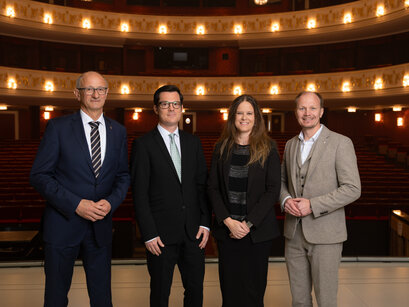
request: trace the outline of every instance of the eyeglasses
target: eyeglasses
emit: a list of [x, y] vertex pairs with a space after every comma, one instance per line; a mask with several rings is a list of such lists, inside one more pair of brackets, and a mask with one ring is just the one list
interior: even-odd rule
[[179, 109], [181, 107], [182, 103], [179, 101], [167, 102], [169, 101], [161, 101], [163, 102], [159, 102], [159, 104], [158, 104], [161, 109], [167, 109], [172, 105], [174, 109]]
[[88, 87], [84, 88], [76, 88], [79, 90], [84, 90], [85, 94], [88, 95], [93, 95], [95, 91], [100, 95], [105, 95], [107, 92], [108, 88], [106, 87], [99, 87], [95, 88], [91, 87]]

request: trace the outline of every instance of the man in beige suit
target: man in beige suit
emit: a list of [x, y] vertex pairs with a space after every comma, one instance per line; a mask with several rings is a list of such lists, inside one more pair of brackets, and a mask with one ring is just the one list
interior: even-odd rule
[[356, 157], [353, 145], [349, 138], [331, 131], [319, 122], [324, 112], [322, 97], [318, 93], [308, 92], [302, 92], [295, 98], [296, 106], [295, 115], [302, 129], [299, 135], [288, 141], [286, 145], [282, 165], [282, 183], [280, 197], [280, 201], [282, 208], [286, 213], [284, 228], [285, 244], [285, 254], [292, 296], [292, 306], [312, 306], [312, 298], [311, 294], [313, 285], [319, 307], [337, 306], [338, 272], [343, 243], [347, 238], [344, 207], [359, 198], [361, 189]]

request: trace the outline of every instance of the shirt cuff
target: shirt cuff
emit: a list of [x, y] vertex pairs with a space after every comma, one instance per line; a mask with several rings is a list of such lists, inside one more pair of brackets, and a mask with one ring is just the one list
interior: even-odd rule
[[144, 242], [144, 243], [148, 243], [158, 238], [158, 236], [156, 237], [151, 239]]
[[291, 196], [286, 196], [288, 197], [285, 197], [281, 204], [281, 211], [284, 212], [285, 210], [285, 203], [287, 199], [292, 198]]
[[209, 228], [205, 226], [200, 225], [200, 227], [205, 229], [209, 231], [210, 231], [210, 228]]

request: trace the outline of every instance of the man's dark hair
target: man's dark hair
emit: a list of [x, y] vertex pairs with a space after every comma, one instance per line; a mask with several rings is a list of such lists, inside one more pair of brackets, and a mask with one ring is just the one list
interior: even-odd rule
[[179, 95], [181, 104], [183, 104], [183, 96], [180, 91], [180, 90], [177, 86], [173, 85], [165, 85], [156, 90], [156, 91], [154, 94], [154, 105], [158, 106], [159, 103], [160, 93], [165, 92], [177, 92]]

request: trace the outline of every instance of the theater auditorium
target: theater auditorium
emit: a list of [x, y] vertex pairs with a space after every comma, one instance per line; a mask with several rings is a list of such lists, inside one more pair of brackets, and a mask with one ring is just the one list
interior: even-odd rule
[[[229, 106], [236, 97], [245, 94], [255, 97], [260, 105], [269, 136], [276, 141], [281, 159], [286, 142], [301, 131], [294, 113], [296, 95], [303, 91], [319, 92], [324, 99], [324, 114], [321, 121], [326, 127], [351, 139], [355, 148], [362, 187], [361, 198], [345, 207], [348, 240], [344, 242], [339, 273], [338, 307], [407, 307], [409, 299], [409, 0], [115, 0], [0, 0], [0, 305], [7, 307], [44, 306], [44, 254], [41, 223], [46, 201], [30, 184], [29, 177], [37, 150], [49, 120], [79, 111], [79, 104], [73, 93], [78, 76], [85, 71], [97, 71], [107, 79], [109, 90], [103, 114], [126, 126], [129, 155], [133, 141], [156, 127], [158, 118], [153, 109], [153, 93], [162, 85], [175, 84], [184, 95], [183, 112], [178, 128], [200, 137], [208, 169], [211, 163], [212, 152], [227, 120]], [[146, 253], [136, 221], [130, 189], [124, 201], [113, 214], [112, 269], [112, 299], [115, 307], [149, 306], [149, 276], [146, 263]], [[269, 260], [268, 280], [264, 301], [265, 306], [283, 307], [291, 305], [291, 296], [284, 255], [284, 239], [282, 235], [274, 240]], [[203, 307], [222, 306], [218, 274], [218, 254], [215, 240], [210, 238], [206, 248]], [[76, 263], [69, 298], [69, 307], [90, 306], [85, 276], [80, 257]], [[183, 284], [176, 268], [169, 306], [183, 306]], [[274, 208], [282, 232], [284, 223], [284, 215], [278, 202]]]

